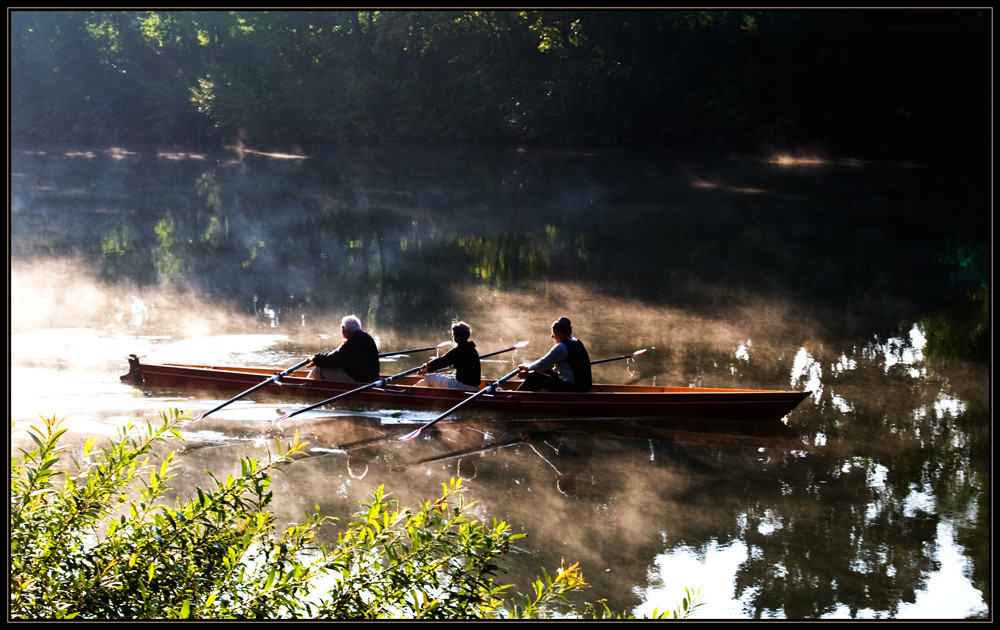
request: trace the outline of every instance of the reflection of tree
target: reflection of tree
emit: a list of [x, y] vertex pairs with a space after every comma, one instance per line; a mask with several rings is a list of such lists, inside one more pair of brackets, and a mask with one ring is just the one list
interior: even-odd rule
[[[780, 510], [747, 496], [745, 539], [749, 557], [737, 574], [737, 594], [749, 591], [754, 618], [776, 614], [793, 619], [815, 619], [846, 606], [852, 617], [862, 610], [871, 610], [889, 616], [895, 614], [900, 603], [912, 601], [928, 572], [937, 568], [931, 554], [938, 518], [921, 510], [911, 517], [904, 514], [903, 506], [906, 496], [898, 496], [889, 488], [872, 488], [867, 462], [861, 461], [858, 465], [827, 480], [799, 483], [785, 491], [802, 498], [787, 501]], [[784, 475], [772, 484], [793, 486]], [[829, 465], [839, 468], [844, 463], [835, 457]], [[792, 466], [788, 476], [794, 475], [796, 466]]]
[[933, 488], [936, 512], [953, 522], [955, 530], [955, 542], [964, 549], [970, 563], [970, 578], [974, 587], [982, 592], [984, 602], [992, 602], [991, 493], [984, 490], [992, 487], [992, 446], [991, 425], [981, 419], [992, 417], [989, 398], [983, 395], [979, 375], [971, 374], [954, 384], [956, 399], [968, 402], [964, 412], [954, 416], [945, 416], [944, 421], [935, 426], [933, 456], [928, 458], [925, 464], [926, 472], [934, 478]]
[[[863, 204], [849, 214], [820, 212], [802, 221], [801, 205], [767, 194], [733, 201], [692, 186], [681, 170], [651, 172], [646, 166], [656, 154], [567, 156], [495, 151], [486, 156], [458, 150], [430, 152], [424, 148], [392, 147], [288, 161], [247, 154], [240, 162], [169, 159], [134, 153], [117, 159], [98, 154], [85, 162], [18, 155], [23, 170], [45, 171], [36, 190], [50, 185], [52, 193], [31, 192], [31, 209], [52, 204], [76, 190], [73, 213], [81, 229], [39, 229], [21, 212], [14, 251], [92, 252], [98, 242], [105, 281], [169, 282], [196, 287], [208, 297], [230, 300], [248, 309], [254, 295], [285, 320], [301, 321], [301, 315], [353, 312], [374, 317], [376, 326], [437, 326], [455, 316], [460, 289], [479, 288], [491, 291], [530, 290], [553, 278], [603, 290], [610, 285], [618, 296], [699, 306], [706, 315], [732, 304], [717, 297], [753, 289], [764, 298], [786, 299], [790, 285], [805, 299], [842, 300], [853, 326], [869, 330], [868, 313], [908, 316], [915, 300], [934, 301], [936, 283], [947, 283], [950, 270], [912, 252], [940, 248], [940, 236], [928, 236], [922, 242], [887, 231], [880, 247], [843, 251], [844, 224], [861, 224], [869, 208]], [[728, 176], [752, 181], [778, 179], [792, 192], [803, 194], [816, 188], [814, 179], [753, 165], [740, 165]], [[799, 264], [820, 257], [822, 281], [802, 287]], [[937, 215], [919, 209], [890, 216], [920, 227]], [[898, 249], [903, 273], [888, 268], [881, 252]], [[920, 188], [910, 172], [893, 173], [899, 189]], [[945, 331], [961, 314], [949, 314], [945, 320], [933, 320], [933, 331]], [[728, 229], [720, 234], [706, 213], [726, 218]], [[714, 279], [709, 289], [690, 282], [695, 276]], [[768, 211], [769, 228], [761, 227], [757, 208]], [[755, 260], [754, 274], [747, 275], [746, 260]], [[94, 180], [107, 185], [94, 190]]]
[[[986, 557], [975, 552], [985, 548], [986, 515], [976, 506], [985, 483], [985, 441], [956, 446], [960, 435], [972, 437], [977, 431], [955, 431], [955, 425], [966, 424], [965, 415], [954, 418], [934, 412], [943, 388], [931, 378], [915, 379], [903, 368], [889, 369], [889, 376], [872, 377], [868, 372], [884, 373], [888, 370], [878, 355], [861, 353], [855, 370], [831, 380], [824, 392], [825, 405], [814, 410], [814, 423], [804, 412], [796, 417], [800, 425], [822, 427], [823, 434], [810, 438], [817, 446], [805, 457], [784, 457], [771, 476], [762, 474], [745, 485], [746, 525], [742, 534], [750, 556], [737, 575], [737, 594], [749, 592], [753, 617], [816, 618], [846, 608], [853, 617], [862, 610], [892, 617], [902, 602], [913, 602], [929, 574], [939, 567], [935, 557], [938, 524], [944, 519], [954, 520], [970, 537], [974, 573], [982, 576]], [[834, 394], [851, 404], [851, 410], [842, 415], [828, 398]], [[786, 496], [779, 506], [757, 498]], [[963, 514], [976, 514], [974, 525], [967, 523]], [[881, 390], [873, 396], [871, 383], [879, 382]]]

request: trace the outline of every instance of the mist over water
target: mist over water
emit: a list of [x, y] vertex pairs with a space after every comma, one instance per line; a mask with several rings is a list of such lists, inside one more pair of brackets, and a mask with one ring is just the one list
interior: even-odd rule
[[[981, 511], [989, 486], [988, 255], [989, 181], [924, 165], [888, 164], [842, 156], [623, 151], [565, 153], [474, 147], [385, 146], [314, 155], [112, 149], [16, 148], [11, 152], [9, 317], [10, 345], [9, 402], [15, 448], [37, 415], [67, 417], [72, 439], [112, 432], [129, 420], [152, 419], [169, 408], [204, 411], [221, 401], [191, 392], [146, 392], [119, 382], [132, 352], [147, 361], [286, 367], [339, 343], [339, 318], [356, 313], [384, 352], [445, 342], [452, 321], [467, 320], [481, 354], [529, 340], [528, 347], [484, 361], [484, 377], [497, 376], [548, 351], [551, 321], [566, 314], [594, 360], [648, 349], [640, 358], [594, 366], [596, 382], [811, 390], [777, 433], [689, 422], [655, 438], [625, 433], [612, 421], [598, 431], [571, 426], [544, 432], [510, 430], [469, 415], [409, 444], [383, 440], [403, 422], [434, 416], [406, 410], [344, 406], [305, 414], [292, 425], [271, 423], [290, 403], [248, 398], [194, 426], [181, 448], [178, 492], [206, 483], [205, 468], [227, 473], [241, 454], [264, 455], [267, 441], [298, 431], [310, 439], [311, 454], [276, 482], [276, 509], [291, 521], [318, 502], [326, 513], [344, 518], [381, 482], [406, 505], [435, 496], [442, 482], [461, 472], [482, 518], [505, 518], [529, 536], [511, 577], [520, 585], [565, 559], [582, 563], [592, 599], [605, 596], [615, 611], [676, 607], [685, 586], [701, 587], [709, 600], [702, 618], [859, 618], [983, 616], [990, 598], [988, 513]], [[387, 375], [422, 364], [432, 353], [383, 360]], [[958, 563], [966, 563], [951, 592], [930, 588]]]

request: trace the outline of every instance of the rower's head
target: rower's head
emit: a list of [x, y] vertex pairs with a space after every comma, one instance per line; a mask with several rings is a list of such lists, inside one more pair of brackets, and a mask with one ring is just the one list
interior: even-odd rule
[[561, 317], [553, 323], [551, 328], [552, 330], [552, 337], [560, 341], [572, 338], [572, 326], [570, 320], [566, 317]]
[[451, 332], [454, 341], [456, 342], [467, 341], [471, 336], [471, 327], [463, 321], [460, 321], [452, 326]]
[[362, 330], [361, 322], [357, 317], [353, 315], [342, 317], [341, 327], [343, 336], [345, 339]]

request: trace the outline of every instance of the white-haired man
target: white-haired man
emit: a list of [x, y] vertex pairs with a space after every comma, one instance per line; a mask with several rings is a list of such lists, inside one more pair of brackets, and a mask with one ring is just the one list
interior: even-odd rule
[[360, 320], [354, 314], [342, 318], [341, 329], [344, 340], [340, 346], [331, 352], [315, 354], [311, 362], [314, 367], [309, 376], [315, 379], [364, 383], [372, 383], [380, 378], [380, 368], [378, 350], [372, 337], [362, 329]]

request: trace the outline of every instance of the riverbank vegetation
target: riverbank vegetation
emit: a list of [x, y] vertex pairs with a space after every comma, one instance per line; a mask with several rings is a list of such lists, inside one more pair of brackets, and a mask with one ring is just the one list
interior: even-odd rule
[[[59, 444], [66, 431], [54, 417], [28, 429], [35, 446], [10, 459], [9, 613], [12, 619], [468, 619], [571, 617], [576, 618], [611, 618], [613, 613], [598, 602], [581, 611], [567, 610], [566, 595], [586, 586], [579, 565], [564, 565], [552, 576], [544, 571], [530, 595], [509, 595], [509, 586], [497, 582], [520, 537], [504, 522], [483, 523], [472, 518], [457, 479], [443, 485], [440, 496], [413, 509], [400, 506], [379, 486], [351, 523], [341, 528], [331, 549], [317, 542], [319, 528], [336, 526], [317, 509], [278, 533], [277, 517], [269, 510], [271, 475], [303, 453], [298, 436], [284, 444], [277, 440], [269, 462], [241, 459], [241, 472], [216, 481], [215, 489], [198, 488], [195, 497], [169, 502], [174, 450], [158, 457], [155, 446], [181, 437], [178, 428], [186, 419], [176, 411], [162, 416], [161, 426], [125, 427], [107, 446], [88, 439], [78, 460]], [[698, 592], [688, 592], [677, 610], [655, 615], [660, 618], [686, 617], [698, 607]]]
[[813, 143], [886, 153], [946, 153], [948, 160], [972, 150], [978, 158], [988, 158], [991, 96], [991, 34], [989, 10], [798, 10], [296, 11], [10, 11], [10, 130], [13, 138], [40, 140], [243, 145], [255, 147], [321, 147], [350, 141], [464, 141], [535, 143], [558, 146], [697, 143]]

